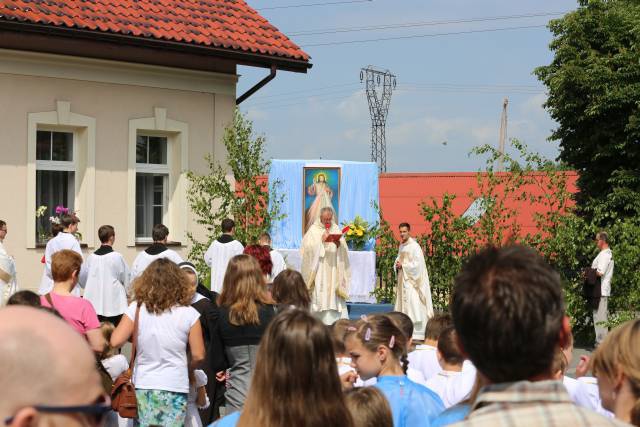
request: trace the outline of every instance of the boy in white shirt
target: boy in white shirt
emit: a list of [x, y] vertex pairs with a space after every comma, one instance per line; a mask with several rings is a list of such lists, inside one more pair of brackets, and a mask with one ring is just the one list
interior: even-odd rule
[[453, 326], [450, 314], [440, 313], [428, 320], [425, 330], [425, 337], [424, 344], [416, 346], [415, 350], [409, 353], [408, 358], [411, 367], [420, 371], [425, 379], [428, 380], [442, 370], [437, 357], [437, 343], [441, 332], [447, 328]]
[[164, 224], [155, 224], [152, 231], [153, 244], [144, 251], [139, 253], [133, 263], [130, 275], [130, 282], [142, 274], [147, 267], [150, 264], [157, 259], [166, 258], [177, 264], [179, 264], [184, 261], [178, 253], [166, 247], [168, 240], [169, 230]]
[[232, 219], [226, 218], [221, 223], [221, 227], [223, 234], [211, 243], [204, 256], [204, 261], [211, 269], [211, 284], [210, 289], [214, 292], [221, 293], [228, 263], [235, 256], [243, 253], [244, 247], [239, 241], [234, 239], [235, 223]]
[[84, 298], [91, 302], [98, 315], [99, 321], [108, 321], [117, 326], [123, 314], [127, 308], [127, 297], [129, 281], [129, 269], [122, 255], [112, 249], [115, 241], [115, 231], [113, 226], [103, 224], [97, 232], [102, 245], [92, 254], [87, 259], [87, 280], [84, 294]]
[[[73, 214], [64, 214], [60, 216], [60, 224], [62, 231], [58, 233], [51, 239], [47, 242], [44, 255], [45, 261], [45, 268], [38, 293], [41, 295], [47, 295], [53, 288], [53, 280], [51, 270], [51, 259], [54, 253], [66, 249], [75, 251], [83, 257], [80, 244], [74, 234], [78, 231], [79, 218]], [[87, 276], [87, 270], [83, 261], [80, 273], [78, 284], [72, 292], [73, 295], [80, 296], [80, 288], [84, 288]]]
[[439, 395], [446, 409], [462, 401], [468, 397], [473, 387], [473, 380], [469, 381], [463, 373], [463, 364], [465, 360], [458, 346], [455, 331], [453, 327], [449, 327], [440, 334], [437, 345], [437, 357], [442, 370], [426, 381], [426, 386]]

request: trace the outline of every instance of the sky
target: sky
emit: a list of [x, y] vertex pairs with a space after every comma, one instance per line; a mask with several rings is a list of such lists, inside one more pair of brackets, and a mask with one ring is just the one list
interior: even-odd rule
[[[313, 159], [370, 161], [371, 122], [364, 86], [360, 81], [360, 69], [369, 65], [392, 71], [398, 84], [392, 95], [386, 127], [388, 172], [413, 172], [476, 171], [484, 165], [484, 159], [467, 154], [475, 145], [490, 144], [497, 146], [503, 98], [509, 98], [507, 138], [516, 138], [551, 160], [558, 156], [558, 142], [547, 141], [554, 123], [542, 106], [546, 98], [545, 89], [532, 73], [537, 66], [549, 64], [554, 56], [548, 47], [552, 35], [546, 27], [548, 21], [576, 8], [576, 0], [375, 0], [309, 7], [275, 8], [302, 4], [335, 2], [340, 0], [248, 0], [262, 15], [310, 54], [313, 67], [305, 74], [279, 71], [276, 78], [239, 106], [253, 122], [254, 130], [266, 137], [266, 157], [276, 159]], [[268, 74], [268, 69], [239, 67], [240, 78], [237, 93], [242, 93]], [[400, 39], [358, 43], [326, 44], [330, 43], [404, 36]], [[345, 31], [363, 27], [395, 26], [389, 29]]]

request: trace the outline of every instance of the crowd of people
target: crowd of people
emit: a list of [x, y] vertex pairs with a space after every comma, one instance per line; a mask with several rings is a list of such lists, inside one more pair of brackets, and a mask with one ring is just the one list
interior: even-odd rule
[[[313, 295], [302, 274], [288, 268], [269, 246], [269, 236], [264, 234], [256, 244], [245, 247], [233, 237], [234, 221], [223, 221], [223, 235], [212, 243], [204, 259], [212, 268], [211, 289], [203, 285], [196, 266], [167, 247], [168, 228], [160, 224], [153, 228], [153, 244], [138, 255], [130, 271], [121, 255], [114, 251], [115, 229], [106, 225], [97, 230], [102, 245], [85, 261], [67, 235], [46, 248], [41, 296], [29, 291], [14, 292], [0, 311], [0, 419], [8, 426], [74, 426], [99, 425], [122, 426], [302, 426], [389, 427], [463, 425], [476, 426], [524, 426], [555, 425], [609, 426], [640, 425], [640, 320], [629, 321], [603, 336], [591, 360], [583, 356], [576, 367], [576, 379], [565, 375], [573, 357], [573, 339], [557, 272], [534, 250], [517, 245], [483, 250], [466, 261], [454, 284], [449, 313], [433, 313], [417, 322], [401, 311], [367, 315], [355, 320], [341, 318], [326, 326], [327, 316], [313, 312]], [[137, 415], [130, 419], [110, 406], [112, 384], [129, 372], [135, 391]], [[62, 233], [72, 235], [75, 218], [62, 217]], [[412, 285], [405, 289], [405, 298], [419, 298], [420, 290]], [[418, 277], [424, 274], [418, 265], [413, 276]], [[409, 238], [403, 244], [411, 249]]]

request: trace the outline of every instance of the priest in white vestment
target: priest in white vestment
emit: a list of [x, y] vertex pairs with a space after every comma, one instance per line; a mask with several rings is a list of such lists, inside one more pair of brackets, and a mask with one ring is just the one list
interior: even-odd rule
[[4, 247], [4, 241], [7, 231], [7, 226], [4, 221], [0, 220], [0, 306], [5, 305], [9, 297], [17, 291], [17, 274], [14, 259], [7, 252]]
[[302, 275], [311, 294], [311, 311], [328, 326], [341, 318], [348, 318], [346, 302], [348, 298], [351, 275], [346, 242], [343, 236], [338, 242], [324, 242], [330, 234], [342, 234], [334, 220], [333, 208], [325, 207], [320, 211], [320, 218], [316, 220], [306, 233], [302, 242]]
[[91, 302], [98, 316], [101, 321], [109, 321], [117, 326], [122, 315], [128, 307], [127, 296], [129, 281], [129, 269], [123, 257], [120, 253], [113, 250], [113, 245], [115, 241], [115, 232], [113, 227], [109, 225], [103, 225], [97, 230], [102, 245], [92, 254], [88, 258], [86, 264], [88, 275], [83, 297]]
[[395, 264], [397, 276], [396, 299], [394, 310], [407, 314], [414, 323], [414, 329], [413, 340], [423, 340], [426, 323], [433, 315], [433, 307], [428, 274], [423, 252], [421, 247], [410, 235], [410, 224], [404, 223], [399, 226], [401, 242]]
[[219, 294], [222, 292], [224, 278], [229, 261], [235, 256], [243, 253], [244, 247], [239, 241], [234, 239], [235, 223], [233, 220], [227, 218], [222, 221], [221, 226], [223, 234], [211, 243], [204, 256], [204, 261], [211, 269], [211, 291], [215, 292]]
[[[80, 244], [75, 234], [78, 230], [79, 219], [74, 215], [63, 214], [60, 218], [60, 224], [64, 229], [47, 242], [44, 255], [45, 261], [45, 267], [38, 292], [41, 295], [45, 295], [53, 290], [53, 280], [51, 270], [51, 260], [54, 253], [63, 250], [73, 250], [82, 256], [84, 260]], [[83, 261], [78, 282], [71, 294], [75, 296], [80, 296], [81, 290], [85, 286], [87, 275], [86, 267]]]

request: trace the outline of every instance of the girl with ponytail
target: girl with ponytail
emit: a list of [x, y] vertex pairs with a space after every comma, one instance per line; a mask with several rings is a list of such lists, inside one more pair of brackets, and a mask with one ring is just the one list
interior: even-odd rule
[[600, 396], [604, 408], [614, 413], [616, 418], [624, 422], [640, 427], [640, 318], [625, 323], [610, 332], [597, 349], [593, 358], [593, 373], [597, 377]]
[[363, 381], [376, 377], [377, 381], [376, 387], [382, 391], [391, 406], [394, 427], [417, 426], [430, 426], [433, 419], [444, 410], [443, 403], [437, 395], [427, 388], [413, 382], [407, 378], [406, 371], [408, 366], [406, 344], [406, 337], [389, 317], [382, 315], [372, 315], [361, 319], [355, 326], [348, 328], [345, 337], [345, 346], [354, 367]]

